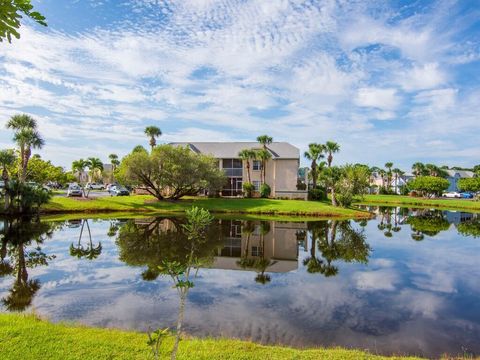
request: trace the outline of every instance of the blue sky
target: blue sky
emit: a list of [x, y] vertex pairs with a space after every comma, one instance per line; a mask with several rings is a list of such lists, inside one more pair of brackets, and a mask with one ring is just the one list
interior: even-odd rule
[[470, 166], [480, 163], [480, 117], [480, 5], [478, 1], [339, 1], [131, 0], [40, 0], [32, 2], [48, 18], [49, 28], [43, 28], [29, 22], [22, 28], [22, 38], [12, 44], [0, 43], [0, 146], [11, 147], [11, 133], [4, 129], [4, 123], [13, 113], [26, 112], [36, 117], [47, 143], [41, 155], [69, 168], [71, 161], [80, 157], [97, 156], [106, 161], [109, 153], [126, 154], [137, 144], [149, 144], [143, 133], [144, 126], [155, 124], [163, 130], [161, 141], [253, 141], [259, 134], [268, 133], [278, 141], [289, 141], [304, 151], [309, 142], [337, 141], [343, 147], [337, 162], [360, 162], [379, 166], [390, 160], [407, 171], [415, 160], [449, 165]]

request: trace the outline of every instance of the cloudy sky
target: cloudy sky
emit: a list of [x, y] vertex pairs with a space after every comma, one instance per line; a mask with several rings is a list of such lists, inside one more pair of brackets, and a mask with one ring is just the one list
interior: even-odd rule
[[266, 132], [279, 141], [289, 141], [304, 151], [309, 142], [337, 141], [343, 147], [338, 162], [360, 162], [378, 166], [389, 160], [408, 170], [414, 161], [469, 166], [480, 163], [480, 117], [480, 6], [478, 0], [446, 1], [339, 1], [261, 0], [33, 0], [34, 4], [47, 18], [50, 27], [44, 28], [28, 22], [21, 30], [22, 38], [11, 44], [0, 42], [0, 147], [11, 147], [11, 133], [3, 128], [10, 115], [23, 112], [35, 115], [47, 143], [41, 155], [69, 168], [71, 161], [80, 157], [97, 156], [106, 161], [109, 153], [126, 154], [136, 144], [149, 144], [142, 131], [146, 125], [157, 124], [163, 131], [162, 141], [249, 141]]

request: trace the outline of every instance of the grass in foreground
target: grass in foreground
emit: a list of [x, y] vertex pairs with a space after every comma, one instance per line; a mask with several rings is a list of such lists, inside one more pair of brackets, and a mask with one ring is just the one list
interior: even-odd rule
[[[117, 330], [92, 328], [75, 325], [61, 324], [53, 324], [49, 322], [40, 320], [32, 315], [0, 314], [0, 352], [3, 360], [54, 359], [152, 359], [153, 357], [146, 343], [146, 334]], [[238, 360], [271, 359], [401, 359], [408, 359], [404, 357], [386, 357], [373, 355], [359, 350], [348, 350], [339, 348], [302, 350], [276, 346], [264, 346], [245, 341], [218, 339], [186, 339], [181, 342], [177, 359], [203, 359], [207, 360], [226, 359]], [[169, 351], [173, 344], [173, 338], [167, 338], [162, 346], [162, 359], [169, 359]]]
[[366, 195], [363, 200], [359, 200], [356, 204], [365, 205], [407, 206], [436, 208], [446, 210], [450, 209], [453, 210], [462, 210], [474, 212], [480, 212], [480, 201], [475, 201], [463, 199], [428, 199], [424, 198], [395, 195]]
[[188, 198], [177, 201], [157, 201], [154, 197], [146, 195], [135, 195], [126, 197], [103, 197], [87, 200], [72, 198], [55, 197], [42, 209], [46, 213], [91, 212], [136, 212], [169, 213], [183, 212], [193, 205], [204, 208], [214, 213], [223, 213], [276, 215], [324, 217], [357, 218], [367, 218], [371, 216], [368, 212], [354, 209], [346, 209], [332, 206], [326, 202], [291, 200], [261, 199], [237, 199], [215, 198]]

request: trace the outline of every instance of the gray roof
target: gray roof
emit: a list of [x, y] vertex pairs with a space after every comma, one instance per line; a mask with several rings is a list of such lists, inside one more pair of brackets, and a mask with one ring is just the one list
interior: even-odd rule
[[451, 177], [455, 177], [455, 174], [458, 174], [460, 178], [470, 178], [474, 177], [474, 173], [472, 171], [462, 170], [445, 170], [448, 174]]
[[[259, 149], [263, 146], [256, 142], [175, 142], [169, 144], [176, 146], [188, 146], [195, 152], [214, 156], [216, 158], [239, 158], [238, 153], [244, 149]], [[273, 142], [266, 147], [271, 153], [273, 159], [299, 159], [300, 153], [298, 148], [286, 142]]]

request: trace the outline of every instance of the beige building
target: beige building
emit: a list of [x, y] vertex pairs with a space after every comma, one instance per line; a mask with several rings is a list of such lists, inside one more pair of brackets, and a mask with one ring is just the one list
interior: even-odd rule
[[[244, 149], [260, 150], [263, 147], [257, 142], [185, 142], [183, 143], [172, 143], [172, 145], [183, 146], [187, 146], [196, 153], [210, 155], [219, 160], [219, 167], [224, 170], [228, 178], [227, 183], [223, 189], [221, 195], [224, 196], [242, 196], [242, 185], [248, 181], [247, 162], [241, 160], [238, 154]], [[266, 162], [266, 183], [272, 188], [271, 197], [284, 198], [291, 198], [306, 199], [307, 193], [304, 191], [297, 191], [297, 184], [298, 172], [300, 161], [300, 153], [298, 148], [286, 142], [273, 142], [267, 146], [267, 150], [271, 153], [272, 158]], [[261, 161], [253, 159], [250, 163], [250, 169], [251, 181], [257, 191], [260, 189], [262, 172]]]

